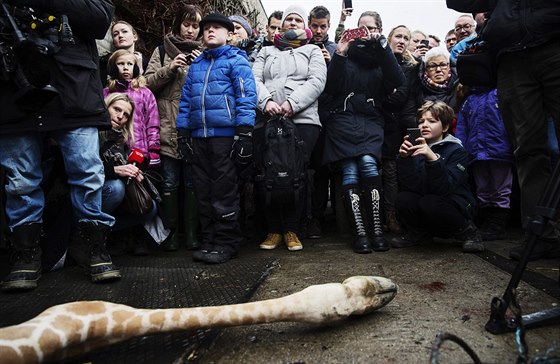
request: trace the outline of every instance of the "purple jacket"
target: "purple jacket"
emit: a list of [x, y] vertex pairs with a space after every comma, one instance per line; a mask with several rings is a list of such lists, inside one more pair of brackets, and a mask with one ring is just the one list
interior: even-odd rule
[[458, 117], [456, 131], [456, 137], [460, 139], [469, 154], [470, 163], [477, 160], [490, 160], [508, 162], [513, 162], [512, 146], [509, 142], [501, 115], [498, 108], [497, 89], [490, 90], [486, 89], [473, 89], [472, 94], [467, 97], [460, 110]]
[[[118, 84], [123, 88], [113, 92], [122, 92], [127, 94], [135, 103], [134, 120], [134, 132], [135, 142], [131, 149], [139, 149], [147, 156], [149, 152], [159, 153], [160, 147], [160, 136], [159, 132], [160, 124], [160, 120], [156, 100], [152, 92], [146, 87], [142, 87], [136, 90], [132, 89], [128, 84]], [[107, 87], [103, 90], [104, 98], [110, 93]]]

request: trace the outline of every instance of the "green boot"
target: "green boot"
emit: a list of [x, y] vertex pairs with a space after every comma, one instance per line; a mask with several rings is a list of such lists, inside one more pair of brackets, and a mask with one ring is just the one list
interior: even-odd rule
[[184, 213], [184, 229], [186, 238], [185, 241], [187, 249], [191, 250], [195, 250], [200, 247], [200, 243], [197, 236], [199, 220], [198, 217], [197, 202], [195, 194], [193, 188], [184, 188], [185, 196], [184, 200], [185, 204]]
[[177, 231], [178, 221], [178, 202], [179, 196], [178, 191], [174, 190], [169, 192], [163, 192], [161, 196], [162, 198], [161, 207], [166, 217], [170, 227], [173, 231], [164, 243], [163, 248], [167, 251], [174, 251], [178, 250], [179, 246], [177, 237], [178, 233]]

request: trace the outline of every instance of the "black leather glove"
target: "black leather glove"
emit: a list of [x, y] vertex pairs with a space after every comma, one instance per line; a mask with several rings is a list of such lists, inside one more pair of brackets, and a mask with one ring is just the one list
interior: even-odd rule
[[232, 145], [231, 157], [238, 166], [245, 166], [252, 162], [253, 158], [253, 142], [252, 137], [253, 127], [249, 126], [238, 126], [235, 131], [234, 142]]
[[177, 137], [179, 152], [183, 160], [187, 163], [191, 163], [193, 157], [192, 140], [190, 131], [186, 129], [177, 129], [177, 133], [178, 137]]

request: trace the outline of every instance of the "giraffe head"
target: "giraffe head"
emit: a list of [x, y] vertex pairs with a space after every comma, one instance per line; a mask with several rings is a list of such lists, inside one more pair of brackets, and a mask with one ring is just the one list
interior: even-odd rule
[[366, 314], [382, 307], [391, 302], [397, 293], [398, 287], [394, 282], [387, 278], [375, 276], [353, 276], [348, 278], [342, 283], [347, 289], [347, 294], [352, 294], [349, 298], [356, 301], [354, 306], [358, 309], [351, 314]]

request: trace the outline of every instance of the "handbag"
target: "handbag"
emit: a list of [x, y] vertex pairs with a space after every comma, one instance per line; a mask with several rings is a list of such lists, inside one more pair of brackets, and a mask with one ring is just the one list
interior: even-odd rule
[[116, 210], [116, 214], [122, 214], [138, 216], [144, 215], [152, 210], [153, 206], [153, 198], [145, 187], [143, 182], [139, 182], [137, 179], [133, 178], [125, 185], [125, 196], [122, 202]]

